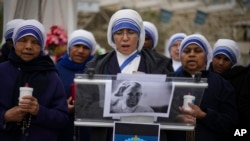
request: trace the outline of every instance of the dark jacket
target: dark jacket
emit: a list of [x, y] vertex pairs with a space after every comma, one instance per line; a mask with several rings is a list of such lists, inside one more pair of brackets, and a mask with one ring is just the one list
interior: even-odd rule
[[[237, 107], [239, 115], [239, 125], [235, 128], [234, 132], [237, 129], [246, 129], [250, 130], [249, 126], [247, 125], [250, 125], [250, 120], [249, 122], [250, 116], [250, 110], [248, 110], [250, 107], [250, 92], [249, 94], [250, 88], [250, 69], [247, 67], [242, 66], [238, 65], [240, 66], [236, 66], [231, 69], [228, 70], [221, 74], [220, 75], [224, 78], [231, 83], [235, 90], [235, 92]], [[213, 71], [215, 71], [214, 70], [211, 64], [210, 66], [210, 70]]]
[[[31, 61], [27, 62], [22, 61], [15, 53], [10, 56], [8, 61], [0, 64], [0, 92], [1, 90], [0, 99], [0, 137], [1, 141], [45, 141], [57, 141], [57, 132], [64, 124], [68, 119], [68, 111], [67, 107], [65, 91], [63, 87], [62, 83], [57, 73], [53, 63], [49, 56], [41, 56]], [[16, 122], [12, 122], [4, 123], [4, 115], [6, 111], [18, 104], [19, 87], [23, 86], [27, 81], [30, 87], [34, 88], [33, 96], [37, 98], [39, 105], [39, 110], [37, 115], [32, 117], [30, 127], [26, 130], [24, 134], [21, 133], [20, 126]]]
[[[195, 131], [195, 141], [220, 141], [228, 139], [228, 137], [233, 137], [232, 130], [237, 123], [238, 118], [237, 113], [234, 90], [231, 84], [225, 80], [217, 74], [210, 71], [202, 71], [202, 78], [207, 78], [208, 88], [205, 89], [200, 105], [201, 110], [202, 110], [208, 114], [202, 119], [197, 119]], [[186, 140], [186, 131], [169, 131], [167, 135], [169, 141], [175, 140], [182, 141]], [[179, 77], [192, 77], [189, 73], [182, 69], [174, 74], [174, 76]]]
[[[158, 54], [158, 53], [151, 51], [142, 49], [140, 53], [141, 55], [141, 61], [139, 65], [138, 71], [140, 71], [149, 74], [168, 74], [171, 72], [173, 72], [172, 63], [170, 59]], [[112, 74], [116, 75], [116, 74], [121, 72], [119, 67], [118, 62], [116, 58], [116, 54], [115, 51], [111, 51], [113, 52], [108, 53], [98, 56], [88, 63], [86, 68], [94, 68], [96, 74]]]

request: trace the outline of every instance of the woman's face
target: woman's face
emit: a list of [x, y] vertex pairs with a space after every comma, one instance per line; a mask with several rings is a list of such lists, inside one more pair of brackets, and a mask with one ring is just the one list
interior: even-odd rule
[[184, 48], [181, 54], [181, 58], [182, 66], [185, 70], [191, 74], [194, 74], [199, 71], [205, 70], [206, 64], [206, 55], [204, 51], [203, 51], [201, 47], [200, 47], [196, 44], [191, 44]]
[[73, 45], [70, 49], [70, 58], [71, 58], [73, 62], [78, 63], [82, 63], [89, 57], [91, 52], [90, 53], [90, 49], [86, 46], [81, 44], [75, 44], [77, 45]]
[[212, 64], [214, 71], [220, 74], [228, 70], [232, 67], [232, 63], [231, 62], [227, 56], [223, 54], [219, 54], [215, 56], [214, 55], [212, 62]]
[[181, 40], [178, 40], [174, 42], [170, 48], [170, 54], [172, 59], [176, 61], [180, 61], [179, 50], [181, 42]]
[[139, 38], [138, 34], [134, 30], [126, 29], [123, 29], [116, 31], [113, 36], [115, 44], [116, 44], [117, 50], [121, 53], [125, 55], [129, 55], [137, 49], [137, 45], [138, 45]]
[[147, 35], [145, 35], [145, 41], [143, 47], [145, 48], [152, 49], [153, 47], [153, 42], [152, 38], [151, 38]]
[[30, 35], [26, 35], [28, 36], [25, 36], [21, 38], [16, 42], [15, 47], [15, 51], [18, 56], [23, 60], [27, 62], [28, 61], [30, 61], [39, 56], [41, 51], [41, 47], [38, 40], [34, 37]]

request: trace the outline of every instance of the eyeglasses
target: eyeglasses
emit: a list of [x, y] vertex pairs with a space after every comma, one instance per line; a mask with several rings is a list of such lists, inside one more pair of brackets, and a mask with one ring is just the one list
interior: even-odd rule
[[114, 35], [118, 37], [124, 37], [125, 33], [127, 36], [128, 37], [132, 37], [137, 36], [137, 32], [136, 32], [132, 30], [127, 30], [127, 32], [121, 31], [123, 30], [119, 30], [115, 32]]

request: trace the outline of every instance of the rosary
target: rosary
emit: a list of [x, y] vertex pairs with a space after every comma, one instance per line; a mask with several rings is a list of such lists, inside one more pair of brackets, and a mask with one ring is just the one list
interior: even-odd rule
[[26, 119], [27, 116], [23, 119], [22, 124], [21, 131], [22, 129], [22, 134], [24, 134], [25, 130], [29, 128], [30, 127], [32, 115], [30, 113], [27, 121], [27, 117]]

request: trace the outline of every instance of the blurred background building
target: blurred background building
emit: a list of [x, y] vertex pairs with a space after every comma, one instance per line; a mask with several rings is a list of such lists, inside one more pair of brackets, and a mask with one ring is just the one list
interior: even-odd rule
[[125, 8], [131, 8], [136, 10], [141, 14], [143, 19], [154, 23], [159, 31], [159, 43], [156, 50], [164, 55], [166, 40], [173, 34], [177, 32], [183, 32], [188, 34], [197, 33], [201, 33], [208, 39], [212, 46], [215, 41], [219, 38], [229, 38], [238, 41], [242, 55], [242, 64], [246, 64], [250, 63], [249, 48], [250, 50], [250, 0], [0, 0], [1, 4], [1, 22], [3, 28], [8, 20], [15, 18], [21, 18], [26, 19], [35, 18], [42, 22], [45, 26], [48, 33], [51, 26], [56, 25], [62, 26], [66, 30], [69, 35], [74, 29], [83, 28], [93, 32], [99, 45], [108, 51], [111, 49], [107, 43], [106, 33], [109, 20], [112, 14], [117, 10]]

